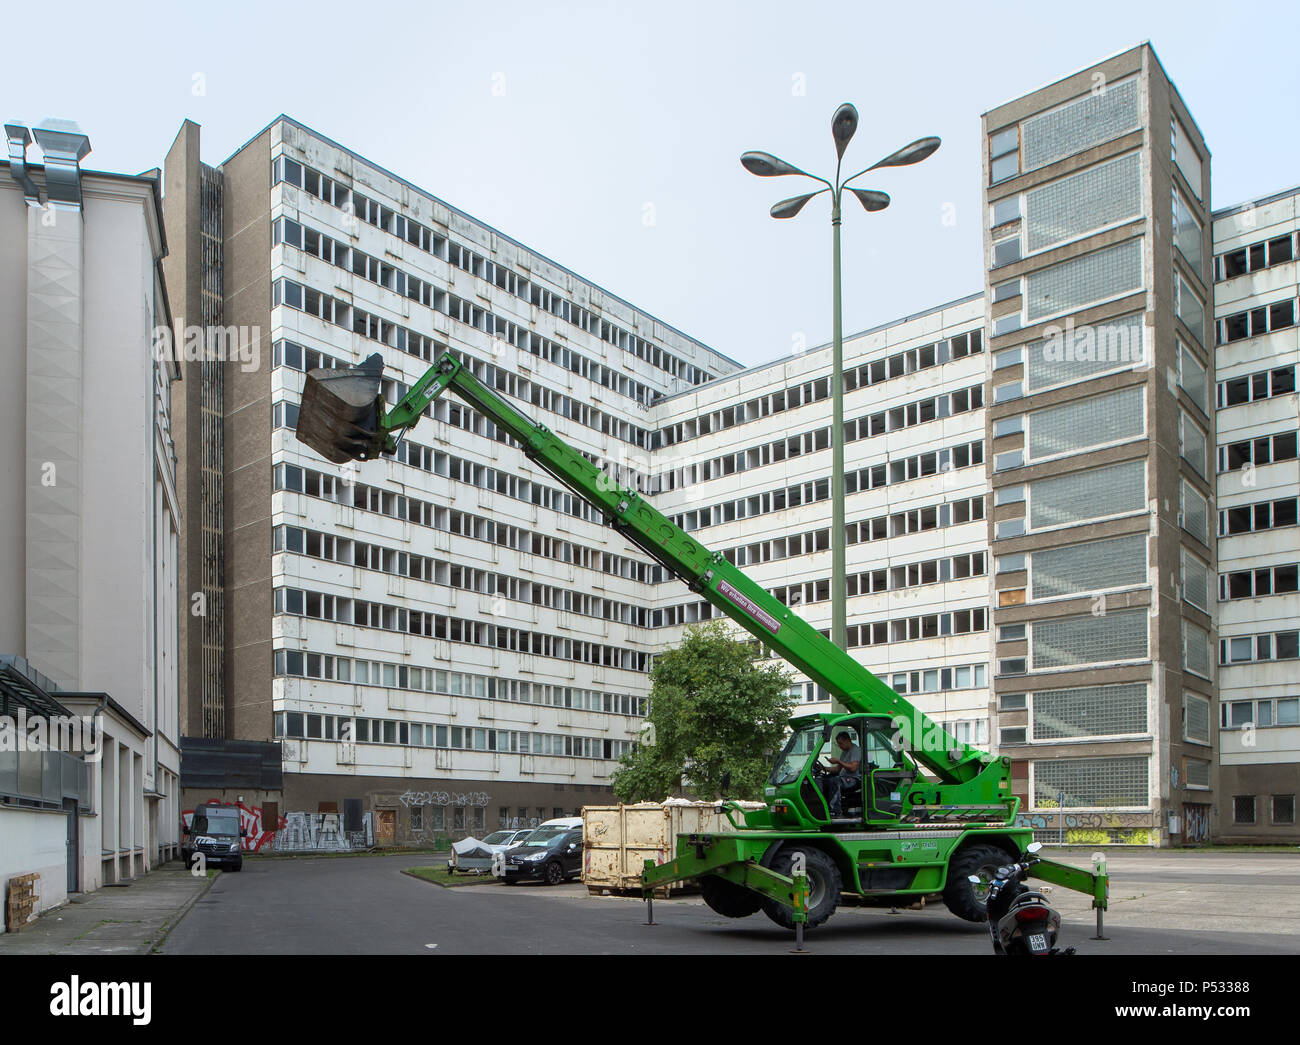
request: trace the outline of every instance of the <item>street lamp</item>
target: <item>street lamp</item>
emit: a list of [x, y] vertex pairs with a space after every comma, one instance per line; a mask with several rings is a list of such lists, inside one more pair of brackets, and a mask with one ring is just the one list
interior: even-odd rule
[[[769, 213], [774, 219], [794, 218], [810, 200], [826, 192], [831, 194], [831, 220], [833, 237], [833, 362], [832, 385], [833, 415], [832, 433], [833, 467], [831, 482], [833, 514], [832, 529], [832, 641], [843, 650], [847, 647], [845, 546], [846, 542], [843, 419], [841, 248], [841, 200], [846, 188], [868, 212], [883, 210], [889, 205], [890, 197], [882, 191], [851, 187], [849, 183], [864, 174], [881, 168], [911, 165], [924, 160], [940, 147], [939, 137], [923, 137], [898, 150], [869, 167], [841, 181], [840, 176], [843, 156], [857, 129], [859, 117], [854, 105], [845, 103], [836, 110], [830, 127], [838, 156], [834, 182], [809, 173], [769, 153], [755, 151], [743, 153], [741, 162], [745, 169], [760, 177], [803, 176], [826, 186], [814, 192], [785, 199], [773, 205]], [[838, 700], [833, 700], [833, 710], [840, 714], [845, 710]]]

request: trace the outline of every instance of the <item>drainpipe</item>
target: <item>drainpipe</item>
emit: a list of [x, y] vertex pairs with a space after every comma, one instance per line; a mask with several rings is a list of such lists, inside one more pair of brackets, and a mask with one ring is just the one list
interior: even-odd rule
[[32, 139], [27, 127], [16, 124], [4, 124], [8, 146], [10, 174], [14, 181], [23, 188], [27, 204], [38, 208], [40, 204], [38, 188], [26, 170], [26, 150]]

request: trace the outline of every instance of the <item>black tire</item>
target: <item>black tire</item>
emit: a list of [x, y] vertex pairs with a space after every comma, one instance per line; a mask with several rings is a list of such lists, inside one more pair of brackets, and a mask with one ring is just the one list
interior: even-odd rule
[[242, 859], [232, 865], [231, 870], [234, 872], [238, 872], [242, 871]]
[[502, 884], [510, 886], [515, 885], [517, 880], [505, 877], [499, 879]]
[[[770, 869], [787, 876], [791, 874], [796, 851], [804, 853], [808, 892], [808, 908], [805, 928], [813, 928], [827, 921], [838, 905], [842, 888], [842, 880], [839, 870], [831, 858], [821, 850], [808, 846], [787, 845], [776, 854], [767, 865]], [[762, 899], [760, 908], [772, 921], [786, 929], [794, 930], [791, 909], [770, 899]]]
[[991, 881], [996, 868], [1012, 861], [1012, 857], [1004, 850], [994, 845], [983, 843], [966, 844], [949, 861], [946, 885], [943, 894], [944, 903], [953, 914], [964, 920], [983, 923], [987, 920], [985, 895], [987, 884], [979, 892], [967, 877], [978, 874], [986, 883]]
[[564, 879], [564, 873], [561, 864], [553, 860], [545, 866], [544, 873], [545, 884], [550, 885], [557, 885], [562, 883]]
[[715, 875], [706, 875], [699, 879], [704, 902], [715, 912], [727, 918], [738, 918], [750, 916], [760, 910], [763, 900], [759, 894]]

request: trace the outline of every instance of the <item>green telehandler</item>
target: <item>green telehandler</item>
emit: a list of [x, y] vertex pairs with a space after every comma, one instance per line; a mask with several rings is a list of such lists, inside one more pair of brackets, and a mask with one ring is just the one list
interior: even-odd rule
[[[846, 894], [891, 906], [907, 906], [937, 893], [954, 914], [968, 921], [985, 921], [985, 895], [998, 867], [1021, 859], [1032, 839], [1031, 829], [1013, 825], [1020, 801], [1010, 793], [1010, 763], [958, 741], [726, 559], [711, 551], [544, 426], [531, 421], [475, 376], [469, 363], [448, 352], [389, 410], [381, 397], [382, 358], [376, 353], [359, 366], [312, 370], [306, 378], [296, 437], [331, 461], [368, 460], [392, 451], [441, 393], [450, 389], [519, 444], [526, 456], [602, 513], [607, 523], [770, 649], [831, 693], [849, 713], [805, 715], [791, 720], [791, 735], [775, 762], [765, 792], [765, 809], [743, 811], [731, 802], [721, 807], [734, 831], [678, 836], [676, 857], [660, 865], [647, 860], [642, 881], [651, 923], [655, 889], [681, 880], [698, 879], [707, 906], [729, 918], [762, 912], [803, 940], [803, 930], [827, 920]], [[1102, 939], [1102, 912], [1107, 906], [1109, 878], [1102, 868], [1086, 871], [1045, 859], [1033, 864], [1035, 877], [1090, 895]], [[837, 738], [844, 733], [861, 754], [857, 789], [843, 788], [835, 815], [828, 798], [826, 754], [838, 755]]]

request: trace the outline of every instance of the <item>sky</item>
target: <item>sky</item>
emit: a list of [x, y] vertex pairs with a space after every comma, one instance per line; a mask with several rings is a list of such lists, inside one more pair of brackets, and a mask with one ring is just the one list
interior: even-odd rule
[[1212, 153], [1213, 207], [1229, 206], [1300, 184], [1300, 5], [1289, 3], [931, 3], [617, 2], [363, 3], [316, 0], [298, 4], [67, 4], [56, 24], [36, 23], [5, 56], [4, 117], [33, 125], [48, 117], [73, 119], [91, 139], [86, 168], [136, 173], [159, 165], [185, 117], [201, 124], [203, 160], [218, 165], [282, 111], [742, 364], [759, 364], [829, 340], [831, 333], [831, 242], [828, 201], [822, 196], [789, 222], [769, 218], [770, 204], [816, 186], [796, 178], [756, 179], [738, 159], [747, 150], [766, 150], [825, 177], [835, 170], [830, 117], [844, 100], [856, 104], [862, 119], [844, 162], [856, 171], [922, 135], [938, 135], [944, 144], [928, 161], [854, 182], [890, 193], [892, 206], [872, 215], [846, 200], [843, 231], [845, 332], [862, 330], [981, 290], [980, 117], [984, 111], [1144, 41], [1150, 41], [1200, 127]]

